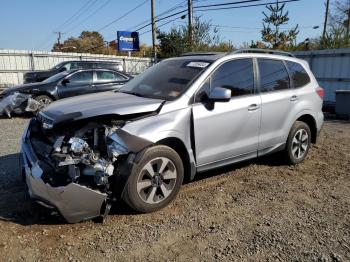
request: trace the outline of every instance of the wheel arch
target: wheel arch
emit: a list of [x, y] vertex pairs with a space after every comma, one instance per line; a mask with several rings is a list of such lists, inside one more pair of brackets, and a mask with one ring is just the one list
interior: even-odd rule
[[162, 139], [157, 142], [156, 145], [164, 145], [169, 147], [176, 151], [180, 157], [183, 163], [184, 169], [184, 181], [188, 182], [189, 181], [193, 179], [194, 175], [194, 167], [190, 160], [190, 157], [187, 149], [185, 145], [181, 139], [174, 137], [170, 137], [168, 138]]
[[308, 114], [304, 114], [300, 116], [296, 119], [296, 121], [300, 121], [305, 123], [309, 126], [311, 133], [311, 141], [314, 145], [316, 143], [317, 137], [317, 130], [316, 121], [314, 117], [312, 115]]
[[41, 96], [47, 96], [53, 100], [54, 101], [58, 100], [52, 95], [52, 94], [48, 92], [42, 92], [44, 91], [37, 93], [34, 95], [32, 96], [35, 98]]

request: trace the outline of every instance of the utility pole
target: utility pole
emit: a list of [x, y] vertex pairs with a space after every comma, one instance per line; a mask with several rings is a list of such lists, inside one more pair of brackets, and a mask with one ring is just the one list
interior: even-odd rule
[[193, 4], [192, 0], [188, 0], [188, 28], [189, 40], [190, 48], [192, 51], [193, 39]]
[[322, 38], [325, 39], [327, 26], [328, 20], [329, 10], [329, 6], [330, 0], [327, 0], [326, 5], [326, 10], [324, 24], [323, 34]]
[[59, 31], [60, 32], [54, 32], [54, 34], [57, 34], [57, 45], [60, 46], [60, 42], [61, 38], [64, 33], [63, 33]]
[[152, 50], [154, 61], [155, 63], [156, 61], [157, 56], [156, 51], [156, 31], [155, 18], [154, 1], [155, 0], [151, 0], [151, 13], [152, 29]]

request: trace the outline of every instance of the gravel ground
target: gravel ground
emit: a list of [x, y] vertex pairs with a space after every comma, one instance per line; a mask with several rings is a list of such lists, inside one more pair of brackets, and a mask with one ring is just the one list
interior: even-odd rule
[[117, 260], [143, 260], [158, 261], [166, 260], [209, 261], [218, 260], [241, 261], [350, 261], [350, 122], [326, 122], [318, 144], [312, 148], [305, 162], [295, 167], [282, 165], [277, 159], [277, 155], [202, 174], [194, 182], [184, 185], [176, 201], [166, 208], [158, 212], [144, 215], [133, 215], [124, 207], [117, 208], [102, 224], [90, 221], [72, 225], [66, 224], [58, 217], [50, 215], [47, 210], [39, 207], [24, 199], [23, 188], [18, 173], [18, 162], [19, 140], [27, 119], [0, 120], [0, 261], [33, 260], [37, 261], [50, 260], [92, 261]]

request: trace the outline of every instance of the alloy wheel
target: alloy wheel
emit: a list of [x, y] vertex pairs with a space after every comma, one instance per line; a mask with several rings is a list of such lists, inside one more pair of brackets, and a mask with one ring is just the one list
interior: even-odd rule
[[309, 137], [307, 131], [304, 129], [299, 129], [295, 134], [292, 141], [292, 152], [293, 156], [297, 159], [299, 159], [303, 158], [307, 151], [309, 144]]
[[41, 107], [43, 108], [50, 104], [51, 104], [52, 100], [51, 102], [51, 99], [47, 98], [41, 98], [37, 101], [39, 102]]
[[165, 200], [172, 192], [175, 186], [177, 178], [177, 171], [175, 166], [173, 162], [169, 159], [165, 157], [159, 157], [153, 159], [144, 165], [138, 177], [137, 184], [137, 191], [140, 198], [145, 202], [149, 204], [154, 204], [159, 203]]

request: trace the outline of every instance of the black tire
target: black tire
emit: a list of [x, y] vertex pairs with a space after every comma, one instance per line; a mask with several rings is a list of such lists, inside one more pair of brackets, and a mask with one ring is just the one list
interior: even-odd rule
[[[126, 184], [122, 197], [128, 206], [137, 212], [144, 213], [149, 213], [161, 209], [170, 203], [176, 196], [179, 191], [184, 179], [184, 170], [182, 161], [178, 153], [169, 147], [161, 145], [159, 145], [147, 149], [139, 153], [137, 157], [138, 160], [131, 169], [131, 173]], [[161, 167], [166, 160], [170, 160], [164, 169], [167, 172], [161, 172]], [[151, 176], [147, 168], [147, 167], [151, 166], [155, 176]], [[144, 182], [153, 184], [140, 190]], [[176, 179], [165, 179], [170, 176], [173, 177], [176, 172]], [[166, 191], [168, 195], [163, 194], [165, 189], [170, 191]], [[156, 192], [152, 195], [152, 191]], [[161, 177], [156, 179], [156, 176]]]
[[[310, 148], [311, 142], [311, 132], [309, 127], [305, 122], [297, 121], [293, 124], [293, 125], [288, 136], [285, 152], [288, 163], [294, 165], [301, 163], [306, 157]], [[306, 136], [307, 133], [307, 138]]]
[[34, 99], [38, 102], [40, 103], [42, 109], [43, 108], [44, 108], [53, 102], [53, 99], [50, 97], [46, 95], [38, 95], [40, 96], [36, 96]]

